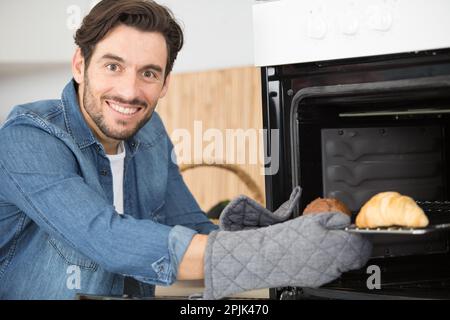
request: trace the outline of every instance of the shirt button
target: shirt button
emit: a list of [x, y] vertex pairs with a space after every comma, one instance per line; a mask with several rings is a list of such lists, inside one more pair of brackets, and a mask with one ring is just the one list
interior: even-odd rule
[[108, 173], [107, 170], [101, 170], [100, 173], [102, 176], [107, 176]]

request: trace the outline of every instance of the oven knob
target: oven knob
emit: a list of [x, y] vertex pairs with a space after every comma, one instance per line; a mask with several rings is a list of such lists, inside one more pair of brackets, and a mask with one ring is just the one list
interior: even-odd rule
[[340, 22], [341, 30], [342, 34], [350, 36], [355, 35], [358, 33], [360, 25], [359, 22], [357, 14], [351, 10], [348, 10], [342, 17]]
[[311, 14], [313, 15], [309, 17], [307, 25], [307, 33], [308, 37], [312, 39], [321, 40], [325, 38], [327, 34], [327, 24], [324, 18], [319, 15], [315, 14]]
[[368, 27], [373, 30], [385, 32], [390, 30], [392, 26], [393, 20], [392, 12], [389, 8], [380, 6], [370, 6], [368, 9]]

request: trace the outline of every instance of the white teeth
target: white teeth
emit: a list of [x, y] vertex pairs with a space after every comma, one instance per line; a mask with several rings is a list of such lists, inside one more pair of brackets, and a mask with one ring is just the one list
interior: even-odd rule
[[125, 115], [131, 115], [137, 112], [138, 110], [138, 108], [125, 108], [116, 104], [110, 104], [112, 103], [108, 104], [116, 111]]

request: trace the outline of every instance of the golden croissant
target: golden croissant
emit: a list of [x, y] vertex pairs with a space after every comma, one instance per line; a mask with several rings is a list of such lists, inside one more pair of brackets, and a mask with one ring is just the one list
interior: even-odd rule
[[360, 228], [365, 228], [386, 227], [394, 225], [415, 228], [427, 226], [429, 222], [427, 217], [424, 212], [416, 203], [412, 198], [402, 195], [397, 192], [383, 192], [375, 195], [362, 207], [356, 218], [356, 226]]

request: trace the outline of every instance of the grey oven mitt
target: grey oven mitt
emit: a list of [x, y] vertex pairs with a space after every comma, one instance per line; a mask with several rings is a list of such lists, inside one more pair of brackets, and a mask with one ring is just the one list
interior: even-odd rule
[[341, 213], [335, 212], [302, 216], [285, 222], [266, 227], [251, 230], [235, 231], [214, 231], [209, 235], [205, 255], [205, 290], [203, 294], [203, 299], [219, 299], [226, 296], [249, 290], [288, 286], [311, 287], [318, 287], [337, 278], [344, 272], [363, 267], [369, 259], [371, 252], [371, 243], [360, 235], [346, 232], [342, 229], [350, 224], [350, 217]]
[[231, 231], [251, 229], [268, 226], [285, 221], [290, 218], [300, 199], [301, 193], [301, 188], [298, 186], [292, 190], [289, 200], [284, 203], [274, 212], [268, 210], [252, 199], [242, 195], [232, 200], [223, 210], [219, 218], [219, 225], [222, 230]]

